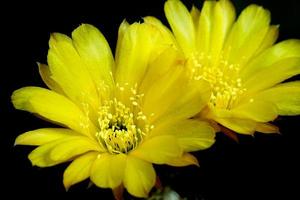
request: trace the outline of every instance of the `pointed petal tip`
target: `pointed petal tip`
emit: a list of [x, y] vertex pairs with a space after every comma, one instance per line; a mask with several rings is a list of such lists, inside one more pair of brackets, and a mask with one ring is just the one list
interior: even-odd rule
[[68, 192], [70, 188], [70, 185], [68, 185], [64, 183], [64, 187], [66, 192]]
[[194, 166], [200, 167], [200, 165], [198, 159], [195, 159], [193, 163], [192, 161], [191, 164], [196, 165]]
[[14, 147], [20, 144], [18, 140], [20, 140], [17, 138], [19, 138], [18, 136], [15, 140], [13, 145]]

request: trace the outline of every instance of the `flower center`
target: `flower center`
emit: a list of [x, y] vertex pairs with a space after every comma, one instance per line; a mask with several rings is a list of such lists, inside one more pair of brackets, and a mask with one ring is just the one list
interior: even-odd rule
[[99, 111], [98, 124], [99, 122], [99, 132], [96, 133], [96, 136], [99, 142], [105, 147], [106, 147], [107, 151], [113, 154], [126, 153], [136, 148], [146, 134], [149, 130], [146, 116], [142, 112], [138, 112], [138, 114], [136, 114], [129, 108], [115, 98], [116, 99], [105, 102], [101, 107]]
[[193, 78], [197, 80], [203, 79], [210, 83], [212, 88], [212, 92], [210, 100], [210, 105], [214, 106], [219, 108], [228, 109], [232, 108], [238, 97], [244, 93], [246, 89], [242, 87], [242, 81], [239, 77], [240, 64], [231, 64], [221, 56], [217, 59], [212, 59], [211, 55], [206, 55], [203, 53], [200, 54], [197, 52], [192, 55], [190, 60], [192, 64], [191, 70]]

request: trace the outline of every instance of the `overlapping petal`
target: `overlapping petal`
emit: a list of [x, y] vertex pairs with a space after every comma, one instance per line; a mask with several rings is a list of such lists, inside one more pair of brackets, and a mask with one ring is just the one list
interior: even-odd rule
[[259, 6], [253, 4], [244, 9], [233, 26], [229, 34], [224, 47], [224, 56], [229, 63], [238, 64], [242, 66], [248, 62], [255, 54], [257, 50], [261, 48], [261, 45], [265, 38], [265, 37], [269, 30], [270, 16], [270, 12], [267, 10]]
[[153, 163], [160, 164], [164, 164], [171, 160], [181, 157], [183, 150], [178, 143], [178, 142], [175, 136], [169, 135], [161, 135], [163, 136], [158, 136], [147, 139], [141, 143], [139, 147], [130, 153], [129, 155], [134, 156], [143, 160]]
[[300, 113], [300, 81], [296, 81], [292, 82], [289, 82], [280, 84], [276, 86], [261, 92], [257, 94], [254, 98], [258, 100], [267, 100], [273, 103], [277, 106], [278, 113], [281, 115], [299, 115]]
[[199, 166], [199, 165], [198, 161], [196, 157], [189, 153], [185, 153], [179, 158], [177, 158], [173, 160], [171, 160], [166, 164], [177, 167], [181, 167], [190, 165], [194, 165]]
[[181, 148], [186, 152], [196, 151], [208, 148], [214, 143], [215, 139], [215, 131], [208, 123], [193, 119], [187, 119], [183, 120], [177, 120], [169, 122], [162, 123], [157, 125], [154, 129], [151, 135], [153, 137], [157, 135], [172, 135], [176, 137]]
[[125, 167], [127, 166], [127, 155], [123, 154], [112, 155], [107, 153], [103, 153], [98, 156], [93, 165], [91, 169], [91, 180], [98, 186], [104, 188], [112, 188], [112, 189], [117, 187], [122, 183], [124, 174]]
[[169, 72], [159, 80], [152, 84], [151, 88], [145, 93], [143, 105], [143, 110], [148, 116], [152, 116], [150, 121], [155, 124], [165, 120], [185, 119], [193, 116], [200, 112], [202, 108], [206, 106], [210, 96], [210, 87], [205, 81], [199, 80], [191, 80], [186, 76], [185, 72], [185, 68], [182, 66], [176, 66], [169, 70]]
[[88, 138], [83, 136], [69, 136], [40, 146], [35, 149], [29, 154], [29, 158], [33, 165], [41, 167], [47, 167], [55, 165], [64, 162], [68, 161], [76, 156], [80, 155], [89, 151], [102, 151], [99, 147], [95, 142]]
[[89, 178], [90, 174], [91, 168], [94, 162], [99, 154], [98, 152], [91, 152], [84, 154], [77, 158], [68, 166], [64, 172], [63, 178], [63, 182], [66, 189], [67, 190], [73, 185], [82, 181], [88, 178]]
[[15, 91], [12, 96], [12, 101], [14, 105], [17, 109], [28, 111], [39, 115], [54, 122], [67, 126], [76, 131], [83, 134], [87, 135], [88, 137], [92, 137], [91, 134], [96, 131], [96, 129], [89, 119], [75, 104], [65, 97], [52, 91], [45, 89], [37, 87], [25, 87]]
[[59, 128], [40, 128], [42, 129], [32, 130], [34, 131], [29, 131], [18, 136], [15, 141], [15, 145], [30, 145], [37, 146], [46, 144], [65, 137], [80, 135], [74, 131], [69, 129]]
[[89, 107], [96, 109], [99, 104], [99, 100], [96, 87], [94, 83], [90, 73], [87, 69], [85, 62], [81, 58], [74, 46], [72, 39], [65, 35], [57, 33], [51, 35], [49, 43], [50, 48], [48, 52], [48, 58], [47, 58], [49, 67], [52, 77], [62, 88], [65, 94], [71, 99], [80, 107], [87, 110], [93, 110]]
[[110, 99], [114, 88], [114, 81], [113, 77], [114, 65], [114, 60], [109, 46], [106, 40], [102, 34], [98, 29], [91, 25], [87, 24], [83, 24], [76, 29], [72, 33], [73, 44], [80, 58], [85, 65], [81, 68], [85, 68], [95, 84], [98, 92], [102, 99]]
[[165, 3], [165, 10], [166, 16], [170, 25], [171, 26], [175, 36], [181, 48], [186, 55], [190, 54], [191, 52], [195, 50], [195, 41], [196, 43], [195, 28], [193, 22], [193, 20], [189, 12], [185, 6], [178, 0], [170, 0]]
[[279, 43], [273, 46], [261, 54], [250, 62], [241, 73], [245, 80], [245, 85], [248, 93], [254, 93], [271, 87], [287, 79], [300, 73], [300, 40], [290, 39]]
[[124, 186], [127, 188], [128, 192], [138, 197], [147, 197], [151, 189], [154, 185], [155, 184], [156, 176], [154, 169], [151, 163], [141, 160], [132, 156], [128, 156], [124, 174]]

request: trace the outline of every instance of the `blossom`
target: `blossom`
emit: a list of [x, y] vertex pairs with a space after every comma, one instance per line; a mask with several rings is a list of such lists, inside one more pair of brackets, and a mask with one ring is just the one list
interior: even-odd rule
[[[213, 89], [207, 107], [197, 117], [209, 119], [213, 123], [217, 123], [218, 128], [225, 127], [241, 134], [252, 134], [256, 131], [266, 133], [278, 133], [278, 128], [270, 123], [279, 115], [300, 115], [300, 81], [280, 83], [300, 73], [300, 41], [296, 39], [285, 40], [275, 44], [277, 39], [279, 26], [270, 25], [271, 18], [269, 11], [260, 6], [252, 4], [243, 10], [236, 20], [235, 8], [229, 0], [211, 1], [204, 1], [201, 12], [194, 6], [190, 11], [178, 0], [168, 0], [165, 4], [165, 13], [174, 35], [174, 45], [183, 52], [186, 62], [186, 67], [190, 72], [192, 79], [206, 80]], [[156, 19], [149, 17], [147, 20], [170, 35], [172, 33]]]
[[84, 24], [72, 32], [72, 38], [63, 34], [55, 33], [51, 35], [47, 60], [49, 65], [39, 64], [40, 75], [50, 89], [38, 87], [26, 87], [16, 90], [11, 97], [15, 108], [33, 113], [63, 127], [59, 128], [43, 128], [27, 132], [16, 137], [15, 145], [29, 145], [38, 146], [29, 154], [29, 158], [34, 166], [43, 167], [50, 167], [63, 162], [72, 161], [65, 171], [63, 182], [66, 190], [72, 185], [88, 178], [96, 185], [102, 188], [108, 188], [115, 189], [124, 186], [130, 194], [139, 197], [146, 197], [155, 183], [156, 175], [152, 163], [175, 166], [198, 165], [197, 159], [190, 152], [207, 148], [214, 143], [214, 131], [208, 123], [199, 121], [191, 118], [207, 104], [210, 94], [210, 87], [203, 80], [190, 80], [185, 71], [179, 54], [170, 44], [170, 38], [152, 25], [145, 23], [135, 23], [130, 25], [125, 21], [120, 25], [115, 60], [109, 46], [101, 32], [92, 25]]

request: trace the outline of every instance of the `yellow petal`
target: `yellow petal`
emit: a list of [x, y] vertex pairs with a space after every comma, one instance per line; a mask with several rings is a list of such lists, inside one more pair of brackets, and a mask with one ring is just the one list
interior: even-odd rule
[[270, 101], [260, 100], [251, 98], [247, 102], [237, 106], [229, 111], [232, 116], [236, 118], [244, 118], [249, 119], [260, 122], [266, 122], [274, 120], [277, 117], [278, 113], [277, 107]]
[[90, 177], [93, 183], [94, 183], [98, 186], [104, 188], [109, 188], [113, 189], [119, 186], [122, 182], [124, 175], [124, 170], [126, 167], [127, 155], [123, 154], [118, 154], [114, 155], [106, 153], [104, 154], [100, 154], [95, 161], [92, 167], [91, 171], [91, 175]]
[[280, 84], [276, 86], [261, 92], [261, 93], [257, 94], [254, 98], [258, 100], [267, 100], [273, 102], [277, 107], [279, 116], [280, 115], [299, 115], [300, 113], [300, 81], [293, 81], [295, 82], [291, 82]]
[[[216, 2], [214, 7], [212, 9], [211, 7], [212, 11], [210, 18], [206, 19], [208, 24], [207, 23], [207, 27], [211, 26], [211, 32], [209, 33], [210, 37], [206, 36], [211, 39], [210, 40], [210, 44], [209, 48], [212, 59], [218, 59], [218, 56], [219, 57], [223, 47], [226, 39], [231, 29], [234, 22], [236, 16], [235, 12], [235, 8], [229, 0], [221, 0], [217, 2]], [[198, 37], [202, 38], [204, 36], [201, 36], [198, 32]], [[205, 1], [205, 4], [208, 4], [209, 1]], [[201, 31], [201, 27], [199, 24], [199, 28]], [[200, 12], [204, 14], [202, 11]], [[201, 20], [200, 18], [200, 22], [201, 24]]]
[[149, 66], [147, 71], [143, 79], [139, 88], [140, 93], [145, 94], [151, 87], [155, 82], [160, 80], [161, 78], [165, 76], [169, 76], [168, 73], [172, 72], [177, 64], [184, 63], [184, 59], [182, 54], [178, 51], [172, 47], [165, 49], [156, 59], [149, 63]]
[[242, 66], [252, 57], [259, 48], [264, 39], [266, 34], [268, 33], [270, 20], [270, 11], [266, 10], [259, 6], [252, 4], [243, 10], [235, 24], [233, 26], [231, 31], [228, 36], [228, 39], [225, 44], [224, 55], [225, 59], [227, 59], [229, 63], [238, 64]]
[[199, 52], [200, 53], [209, 52], [210, 44], [212, 40], [211, 41], [212, 31], [212, 24], [215, 22], [213, 18], [213, 10], [216, 4], [216, 1], [205, 1], [203, 5], [203, 7], [200, 14], [196, 39], [197, 43], [197, 49]]
[[67, 139], [60, 139], [62, 140], [57, 140], [46, 144], [38, 147], [33, 150], [28, 156], [28, 157], [31, 162], [33, 166], [44, 167], [48, 167], [56, 165], [65, 161], [61, 161], [57, 160], [55, 161], [50, 158], [49, 155], [52, 149], [57, 145], [65, 141]]
[[174, 121], [170, 123], [163, 123], [159, 124], [155, 127], [151, 133], [151, 136], [156, 135], [173, 135], [177, 138], [178, 142], [181, 147], [185, 152], [196, 151], [208, 148], [209, 147], [215, 142], [215, 132], [213, 128], [207, 123], [202, 121], [191, 119], [184, 119], [186, 120]]
[[62, 89], [57, 82], [54, 81], [51, 76], [51, 73], [48, 66], [44, 64], [38, 63], [37, 63], [39, 68], [39, 72], [41, 77], [44, 82], [48, 87], [49, 88], [54, 91], [60, 94], [64, 94], [63, 90]]
[[291, 39], [279, 43], [270, 48], [264, 52], [259, 56], [252, 61], [241, 73], [243, 80], [245, 80], [244, 86], [247, 88], [247, 93], [253, 93], [270, 87], [300, 73], [300, 40]]
[[32, 165], [42, 167], [47, 167], [51, 166], [68, 161], [74, 158], [74, 157], [86, 152], [96, 150], [94, 151], [98, 151], [100, 150], [98, 146], [89, 139], [87, 137], [79, 136], [68, 136], [70, 137], [65, 137], [46, 144], [38, 147], [31, 152], [28, 157], [31, 161]]
[[152, 164], [134, 157], [130, 156], [128, 156], [127, 163], [125, 168], [124, 181], [124, 185], [128, 192], [132, 195], [138, 197], [144, 197], [144, 198], [148, 196], [148, 194], [154, 185], [155, 184], [156, 176], [155, 172], [152, 166]]
[[147, 139], [147, 137], [135, 150], [131, 151], [129, 155], [131, 155], [147, 161], [150, 162], [158, 164], [164, 164], [173, 159], [180, 157], [182, 153], [182, 149], [181, 149], [175, 136], [165, 135], [161, 136], [158, 136]]
[[69, 129], [57, 128], [41, 128], [43, 129], [32, 130], [34, 131], [29, 131], [18, 136], [15, 141], [15, 145], [31, 145], [36, 146], [43, 145], [47, 143], [52, 142], [59, 139], [70, 136], [78, 135], [79, 134]]
[[122, 20], [124, 21], [120, 24], [118, 31], [118, 35], [116, 49], [115, 56], [115, 60], [119, 60], [121, 46], [122, 46], [124, 34], [125, 34], [127, 30], [130, 25], [129, 24], [126, 20]]
[[91, 167], [96, 159], [98, 154], [97, 152], [90, 152], [85, 154], [75, 159], [67, 168], [64, 172], [63, 179], [63, 183], [65, 187], [66, 190], [68, 190], [71, 186], [84, 180], [88, 178], [89, 178], [91, 169]]
[[153, 26], [159, 30], [162, 41], [161, 43], [165, 44], [166, 45], [172, 45], [177, 44], [177, 43], [172, 33], [161, 21], [156, 18], [151, 16], [146, 16], [148, 17], [144, 17], [143, 19], [146, 24], [149, 24]]
[[90, 151], [102, 151], [97, 142], [86, 137], [82, 136], [73, 136], [63, 142], [60, 143], [55, 146], [51, 151], [49, 155], [51, 160], [56, 161], [62, 161], [62, 162], [81, 154]]
[[193, 5], [191, 10], [190, 13], [190, 14], [192, 18], [195, 30], [197, 30], [199, 20], [200, 14], [200, 12], [198, 8]]
[[238, 133], [243, 134], [253, 135], [255, 131], [257, 126], [257, 122], [256, 122], [252, 120], [247, 119], [229, 118], [214, 118], [215, 122], [216, 121], [225, 127], [230, 129]]
[[99, 93], [104, 96], [107, 92], [110, 98], [109, 92], [110, 93], [114, 86], [113, 74], [112, 73], [114, 65], [114, 60], [109, 46], [106, 40], [99, 30], [93, 26], [88, 24], [83, 24], [72, 32], [73, 43], [81, 59], [85, 64], [85, 66], [97, 87]]
[[256, 131], [263, 133], [280, 133], [279, 128], [276, 126], [272, 124], [268, 123], [257, 123]]
[[190, 165], [194, 165], [199, 166], [199, 164], [197, 158], [192, 155], [193, 154], [188, 153], [184, 153], [182, 156], [182, 157], [174, 159], [174, 160], [168, 162], [167, 164], [173, 166], [177, 167], [181, 167]]
[[35, 113], [45, 118], [57, 123], [62, 124], [78, 132], [86, 135], [90, 137], [94, 137], [91, 135], [96, 133], [96, 129], [85, 114], [72, 102], [65, 97], [52, 91], [45, 89], [37, 87], [25, 87], [14, 91], [12, 97], [12, 101], [16, 109], [18, 109]]
[[127, 28], [121, 41], [122, 41], [119, 48], [118, 56], [116, 62], [116, 72], [115, 77], [117, 86], [119, 90], [120, 97], [125, 104], [129, 103], [129, 98], [132, 94], [131, 89], [137, 89], [136, 87], [142, 80], [147, 68], [149, 59], [150, 59], [152, 51], [151, 51], [154, 45], [159, 32], [152, 26], [148, 24], [139, 24], [135, 23]]
[[72, 40], [68, 37], [62, 34], [55, 33], [51, 35], [49, 43], [50, 48], [48, 52], [48, 62], [52, 76], [51, 77], [61, 86], [65, 93], [70, 98], [79, 106], [88, 111], [85, 112], [91, 113], [93, 109], [89, 109], [89, 107], [98, 108], [99, 100], [96, 87], [88, 70], [85, 64], [74, 47]]
[[192, 17], [186, 7], [178, 0], [168, 0], [165, 4], [164, 10], [169, 23], [176, 38], [185, 55], [188, 55], [195, 50], [195, 30]]
[[270, 26], [268, 31], [266, 35], [265, 36], [264, 40], [262, 41], [261, 45], [257, 51], [256, 50], [256, 55], [257, 55], [263, 51], [264, 50], [272, 46], [276, 41], [279, 35], [279, 26], [277, 25], [273, 25], [271, 26]]
[[205, 81], [199, 80], [190, 79], [184, 67], [179, 65], [180, 66], [175, 66], [164, 76], [152, 84], [151, 88], [145, 93], [142, 109], [145, 114], [149, 116], [153, 115], [151, 119], [150, 118], [151, 123], [158, 123], [160, 121], [190, 118], [202, 110], [202, 109], [207, 103], [210, 97], [210, 87]]

